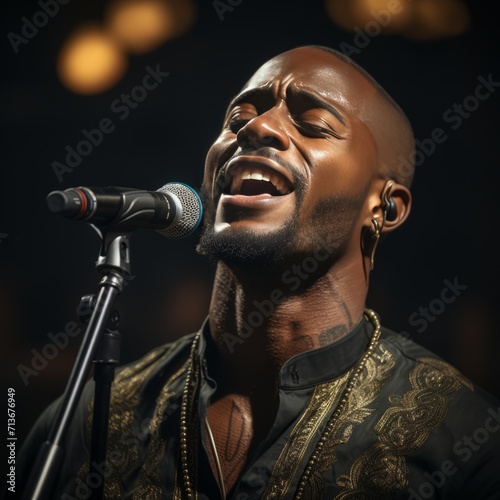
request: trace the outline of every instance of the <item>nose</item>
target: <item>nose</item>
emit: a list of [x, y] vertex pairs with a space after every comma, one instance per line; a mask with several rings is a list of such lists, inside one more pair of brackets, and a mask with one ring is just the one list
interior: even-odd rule
[[271, 147], [280, 150], [284, 150], [288, 149], [290, 142], [289, 137], [285, 130], [284, 122], [283, 111], [274, 107], [247, 122], [237, 133], [237, 144], [243, 149], [252, 148], [257, 149], [261, 147]]

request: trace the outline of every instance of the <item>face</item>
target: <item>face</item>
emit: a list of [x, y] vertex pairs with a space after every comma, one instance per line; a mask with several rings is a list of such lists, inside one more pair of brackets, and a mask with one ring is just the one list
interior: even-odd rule
[[284, 53], [264, 64], [253, 76], [233, 100], [228, 108], [222, 132], [207, 154], [203, 185], [205, 213], [204, 231], [198, 248], [199, 252], [235, 265], [274, 265], [291, 261], [311, 253], [319, 247], [327, 248], [332, 258], [339, 258], [350, 248], [358, 250], [365, 201], [378, 171], [377, 148], [369, 124], [369, 106], [378, 98], [376, 89], [355, 69], [333, 55], [315, 48], [299, 48]]

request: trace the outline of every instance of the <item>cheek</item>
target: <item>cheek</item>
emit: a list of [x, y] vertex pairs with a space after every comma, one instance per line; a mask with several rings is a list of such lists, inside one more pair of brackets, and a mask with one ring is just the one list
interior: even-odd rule
[[220, 155], [220, 137], [211, 147], [208, 152], [206, 156], [205, 162], [204, 177], [203, 182], [207, 188], [212, 185], [214, 172], [216, 168], [217, 164], [217, 159]]
[[204, 174], [204, 179], [203, 181], [206, 187], [211, 189], [213, 184], [215, 171], [222, 166], [222, 161], [228, 161], [226, 157], [234, 147], [230, 147], [235, 143], [235, 138], [234, 134], [222, 133], [210, 148], [206, 156]]
[[315, 166], [311, 174], [309, 187], [305, 196], [303, 212], [309, 215], [318, 201], [339, 197], [350, 199], [358, 199], [365, 190], [367, 185], [371, 180], [376, 170], [376, 152], [372, 142], [351, 140], [339, 142], [327, 150], [320, 151], [316, 150], [314, 157], [310, 158], [311, 164]]

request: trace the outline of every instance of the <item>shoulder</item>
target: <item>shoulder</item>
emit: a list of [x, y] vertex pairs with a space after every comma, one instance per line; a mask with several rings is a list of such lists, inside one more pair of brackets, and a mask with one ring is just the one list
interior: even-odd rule
[[380, 435], [397, 437], [397, 441], [390, 442], [390, 447], [403, 455], [407, 454], [410, 470], [409, 475], [413, 498], [431, 498], [426, 495], [430, 490], [459, 499], [477, 498], [486, 499], [499, 498], [500, 485], [500, 401], [470, 380], [454, 366], [429, 350], [410, 339], [384, 328], [378, 350], [390, 360], [392, 368], [390, 379], [383, 390], [384, 405], [375, 429]]
[[381, 426], [385, 431], [397, 429], [421, 443], [421, 447], [413, 450], [412, 459], [424, 465], [424, 475], [417, 484], [422, 485], [422, 492], [436, 487], [431, 481], [440, 477], [442, 492], [451, 487], [456, 494], [456, 498], [499, 498], [488, 495], [500, 493], [500, 400], [471, 381], [454, 366], [432, 352], [409, 339], [384, 328], [381, 343], [393, 356], [395, 366], [388, 398], [390, 406], [381, 419]]
[[125, 411], [138, 411], [141, 407], [140, 400], [155, 398], [161, 393], [166, 382], [172, 378], [177, 378], [177, 374], [183, 371], [187, 362], [195, 334], [194, 333], [182, 337], [175, 341], [158, 346], [139, 358], [117, 368], [112, 387], [110, 405], [110, 412], [118, 413]]
[[163, 344], [154, 348], [139, 358], [117, 368], [115, 376], [115, 380], [122, 381], [146, 375], [149, 376], [164, 375], [169, 369], [187, 358], [195, 333], [184, 336], [172, 342]]
[[[157, 382], [159, 387], [178, 366], [183, 364], [188, 357], [191, 344], [195, 334], [193, 333], [182, 337], [172, 342], [166, 343], [151, 350], [136, 360], [120, 366], [116, 368], [112, 386], [111, 405], [117, 405], [119, 409], [121, 401], [132, 402], [136, 404], [138, 399], [148, 385]], [[38, 451], [46, 440], [56, 416], [60, 404], [62, 400], [61, 396], [48, 405], [36, 420], [20, 450], [18, 465], [19, 477], [27, 478], [34, 464]], [[88, 454], [88, 426], [92, 411], [94, 396], [94, 380], [89, 380], [84, 387], [69, 430], [65, 440], [66, 447], [75, 450], [80, 450], [80, 456]], [[80, 462], [73, 464], [65, 463], [64, 470], [76, 469]]]
[[[454, 435], [463, 432], [499, 412], [500, 402], [495, 396], [487, 392], [472, 381], [453, 365], [428, 349], [407, 338], [383, 327], [378, 349], [373, 354], [380, 359], [377, 363], [386, 365], [386, 382], [381, 396], [385, 399], [385, 404], [411, 419], [414, 417], [411, 412], [418, 413], [422, 418], [415, 422], [417, 427], [425, 422], [429, 431], [437, 427], [437, 424], [443, 423], [454, 430]], [[500, 433], [494, 439], [500, 439]]]
[[457, 368], [433, 352], [410, 339], [383, 327], [382, 332], [382, 344], [391, 352], [401, 370], [408, 372], [408, 379], [413, 389], [428, 390], [450, 396], [457, 393], [456, 399], [463, 404], [467, 401], [472, 402], [482, 407], [500, 407], [500, 400], [491, 394], [485, 391], [466, 376]]

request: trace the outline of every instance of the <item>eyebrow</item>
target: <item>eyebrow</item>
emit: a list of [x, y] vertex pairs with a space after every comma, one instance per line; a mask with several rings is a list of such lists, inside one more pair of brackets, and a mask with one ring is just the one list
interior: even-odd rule
[[316, 94], [308, 91], [302, 88], [290, 88], [289, 91], [292, 97], [299, 97], [317, 106], [318, 107], [326, 110], [336, 117], [343, 125], [346, 125], [346, 122], [344, 118], [337, 108], [326, 102], [322, 99]]
[[[334, 116], [345, 126], [346, 122], [344, 118], [337, 108], [326, 102], [317, 95], [302, 88], [289, 88], [287, 91], [291, 97], [299, 97], [310, 103], [315, 105], [318, 107], [326, 110]], [[266, 94], [270, 89], [267, 87], [261, 87], [250, 89], [235, 97], [230, 103], [228, 107], [228, 113], [235, 106], [251, 99], [254, 97], [260, 97]]]
[[269, 89], [267, 86], [265, 87], [259, 87], [247, 90], [238, 95], [232, 99], [227, 108], [226, 117], [233, 108], [238, 105], [252, 99], [254, 97], [260, 97], [265, 95]]

